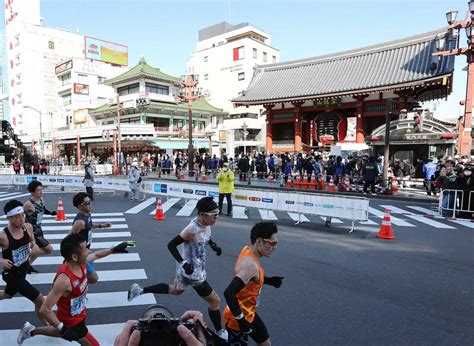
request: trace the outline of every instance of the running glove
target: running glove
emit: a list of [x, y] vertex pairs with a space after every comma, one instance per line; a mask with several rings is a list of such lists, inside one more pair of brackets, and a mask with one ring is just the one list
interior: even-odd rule
[[63, 339], [64, 339], [70, 342], [74, 341], [78, 341], [80, 338], [80, 336], [78, 332], [71, 328], [68, 328], [64, 326], [63, 327], [60, 332]]
[[250, 334], [252, 331], [252, 329], [250, 325], [246, 319], [244, 318], [246, 317], [241, 317], [243, 318], [237, 319], [237, 320], [239, 327], [240, 332], [244, 334]]
[[274, 276], [272, 277], [264, 277], [264, 284], [270, 285], [276, 288], [279, 288], [282, 284], [284, 277]]
[[211, 238], [208, 242], [208, 243], [211, 248], [216, 254], [218, 256], [220, 256], [222, 254], [222, 250]]
[[135, 241], [127, 241], [119, 244], [112, 248], [112, 253], [127, 253], [129, 252], [125, 249], [128, 247], [135, 247]]
[[182, 264], [182, 269], [183, 267], [184, 271], [187, 275], [191, 275], [194, 271], [194, 268], [192, 264], [185, 262], [186, 263]]

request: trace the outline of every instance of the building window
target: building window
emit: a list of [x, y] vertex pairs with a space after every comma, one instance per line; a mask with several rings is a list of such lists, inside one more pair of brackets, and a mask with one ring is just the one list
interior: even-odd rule
[[263, 62], [267, 62], [267, 53], [265, 52], [263, 52]]
[[146, 82], [145, 85], [147, 94], [148, 93], [152, 93], [164, 95], [169, 95], [169, 87], [167, 86], [150, 83]]
[[243, 72], [239, 72], [238, 75], [238, 80], [241, 81], [245, 79], [245, 73]]
[[120, 96], [123, 96], [133, 94], [138, 94], [139, 92], [139, 83], [135, 83], [127, 86], [121, 87], [117, 89]]
[[208, 56], [204, 56], [204, 62], [208, 62]]
[[71, 78], [71, 73], [65, 73], [67, 74], [60, 75], [59, 78], [60, 81], [62, 86], [64, 86], [70, 84]]
[[62, 95], [61, 98], [62, 98], [62, 102], [63, 106], [65, 106], [70, 105], [72, 100], [71, 95], [72, 94], [65, 94], [67, 95]]
[[205, 74], [204, 76], [204, 80], [208, 80], [208, 74]]
[[244, 48], [242, 45], [241, 47], [237, 47], [233, 49], [233, 61], [241, 60], [244, 59]]
[[257, 49], [255, 48], [253, 48], [253, 58], [255, 58], [256, 60], [257, 56]]
[[276, 56], [272, 56], [272, 63], [276, 63]]
[[52, 41], [48, 41], [48, 48], [52, 50], [54, 49], [54, 42]]
[[104, 83], [106, 79], [106, 77], [104, 77], [98, 76], [98, 84], [104, 84]]

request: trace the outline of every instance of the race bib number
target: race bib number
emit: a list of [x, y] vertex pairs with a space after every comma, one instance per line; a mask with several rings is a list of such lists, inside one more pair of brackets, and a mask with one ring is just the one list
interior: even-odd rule
[[82, 313], [86, 307], [87, 298], [86, 293], [85, 291], [84, 294], [81, 296], [70, 300], [70, 307], [71, 305], [70, 312], [71, 316], [76, 316]]
[[17, 267], [21, 266], [24, 263], [28, 260], [30, 253], [30, 244], [27, 244], [15, 250], [12, 250], [12, 261], [14, 266]]
[[42, 213], [38, 213], [37, 218], [37, 225], [41, 225], [42, 223], [43, 218], [44, 214]]

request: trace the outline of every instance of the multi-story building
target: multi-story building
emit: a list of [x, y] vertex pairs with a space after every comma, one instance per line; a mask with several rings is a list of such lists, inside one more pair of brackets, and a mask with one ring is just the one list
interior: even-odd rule
[[8, 82], [7, 67], [6, 44], [6, 36], [5, 32], [4, 27], [5, 20], [4, 11], [0, 11], [0, 26], [3, 28], [0, 31], [0, 120], [5, 120], [9, 121], [8, 98]]
[[271, 37], [263, 31], [247, 23], [233, 25], [226, 22], [222, 22], [199, 31], [199, 40], [196, 46], [196, 50], [188, 61], [187, 66], [189, 71], [200, 76], [199, 86], [205, 91], [206, 100], [213, 105], [220, 108], [229, 113], [228, 118], [223, 123], [216, 135], [221, 140], [226, 140], [227, 153], [232, 155], [243, 152], [245, 147], [249, 153], [250, 148], [262, 148], [265, 144], [265, 123], [262, 114], [263, 108], [259, 106], [242, 109], [235, 109], [231, 101], [247, 88], [253, 76], [255, 66], [279, 62], [280, 58], [280, 51], [271, 45]]

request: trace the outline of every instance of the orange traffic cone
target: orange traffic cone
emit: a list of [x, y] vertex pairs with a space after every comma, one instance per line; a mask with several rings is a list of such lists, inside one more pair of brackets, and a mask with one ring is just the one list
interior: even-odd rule
[[185, 171], [181, 169], [179, 173], [179, 180], [185, 180], [184, 172]]
[[61, 197], [59, 197], [58, 200], [58, 207], [56, 216], [55, 220], [58, 221], [65, 221], [66, 219], [66, 218], [63, 206], [63, 202]]
[[385, 214], [383, 219], [379, 233], [377, 235], [378, 238], [385, 239], [394, 240], [395, 238], [392, 231], [390, 215], [390, 210], [385, 210]]
[[162, 204], [161, 197], [157, 197], [156, 199], [157, 201], [157, 205], [155, 213], [155, 215], [153, 218], [153, 219], [158, 220], [165, 220], [165, 216], [162, 208]]
[[334, 180], [331, 176], [329, 184], [327, 188], [327, 191], [330, 192], [335, 192], [335, 189]]
[[203, 173], [201, 177], [202, 182], [203, 181], [207, 181], [207, 176], [205, 171], [203, 171]]
[[270, 172], [268, 179], [269, 184], [270, 183], [273, 183], [274, 181], [274, 177], [272, 172]]

